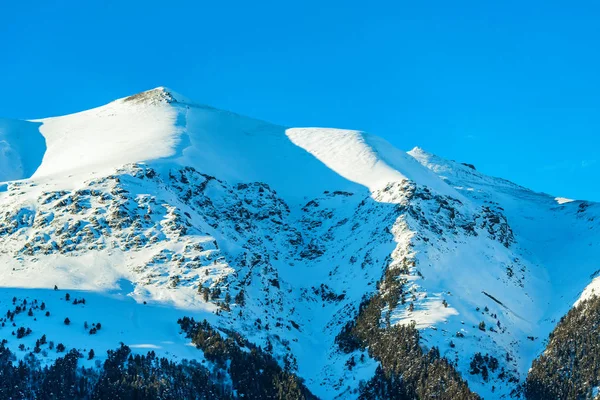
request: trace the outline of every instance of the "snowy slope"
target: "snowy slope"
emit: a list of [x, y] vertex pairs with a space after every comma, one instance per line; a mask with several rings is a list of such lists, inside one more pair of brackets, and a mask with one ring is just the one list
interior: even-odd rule
[[30, 124], [34, 126], [41, 122], [40, 132], [48, 145], [42, 160], [38, 157], [38, 166], [32, 159], [30, 168], [38, 169], [33, 178], [59, 177], [70, 176], [69, 182], [74, 182], [77, 177], [84, 180], [91, 175], [103, 175], [124, 164], [160, 160], [194, 168], [205, 173], [217, 176], [231, 183], [260, 181], [269, 184], [286, 198], [313, 197], [328, 189], [349, 190], [360, 190], [359, 185], [374, 190], [390, 182], [406, 179], [418, 181], [446, 194], [459, 196], [427, 169], [383, 140], [360, 132], [318, 128], [304, 129], [289, 129], [194, 103], [182, 96], [164, 88], [158, 88], [148, 92], [115, 101], [104, 106], [71, 115], [40, 120]]
[[478, 282], [477, 286], [486, 291], [504, 304], [507, 318], [511, 315], [518, 323], [519, 334], [513, 333], [511, 346], [502, 346], [508, 350], [515, 349], [515, 357], [520, 363], [517, 368], [522, 378], [537, 355], [544, 349], [546, 338], [558, 321], [578, 300], [583, 294], [588, 295], [597, 287], [597, 280], [591, 281], [597, 276], [600, 265], [600, 208], [597, 204], [584, 201], [568, 201], [541, 193], [537, 193], [502, 179], [486, 176], [466, 165], [442, 159], [417, 147], [408, 153], [477, 205], [493, 205], [500, 207], [510, 224], [515, 242], [509, 255], [515, 259], [503, 262], [510, 271], [509, 275], [519, 280], [522, 290], [516, 292], [497, 285], [496, 280]]
[[215, 175], [231, 183], [261, 181], [267, 183], [286, 196], [310, 196], [331, 188], [356, 189], [356, 185], [348, 181], [316, 160], [302, 148], [295, 145], [286, 135], [286, 128], [193, 103], [181, 96], [163, 88], [159, 88], [133, 97], [118, 100], [98, 108], [66, 116], [39, 120], [42, 125], [40, 131], [47, 143], [47, 150], [34, 178], [59, 177], [70, 176], [69, 182], [81, 182], [90, 176], [106, 174], [125, 164], [161, 160], [169, 164], [193, 167], [205, 173]]
[[[485, 176], [468, 166], [442, 159], [417, 148], [406, 154], [380, 138], [358, 131], [317, 128], [286, 128], [198, 104], [168, 89], [159, 88], [75, 114], [33, 121], [0, 121], [0, 283], [5, 289], [0, 300], [0, 316], [24, 301], [44, 301], [51, 313], [48, 318], [37, 308], [32, 316], [17, 314], [14, 323], [32, 328], [31, 336], [15, 340], [8, 325], [0, 331], [14, 350], [22, 343], [29, 348], [41, 334], [79, 349], [92, 348], [99, 355], [123, 342], [140, 351], [151, 349], [174, 358], [202, 358], [201, 352], [189, 346], [179, 333], [175, 320], [186, 314], [237, 331], [264, 348], [270, 348], [282, 364], [287, 353], [312, 392], [323, 398], [355, 398], [359, 382], [372, 377], [377, 363], [366, 355], [354, 369], [345, 364], [354, 355], [341, 353], [334, 341], [344, 325], [355, 317], [362, 299], [386, 288], [377, 285], [387, 270], [402, 270], [403, 301], [383, 312], [390, 325], [416, 322], [426, 347], [436, 346], [452, 362], [474, 390], [490, 399], [509, 395], [524, 378], [532, 359], [543, 349], [543, 340], [600, 270], [600, 212], [598, 204], [560, 201], [501, 179]], [[469, 373], [469, 363], [477, 351], [498, 357], [501, 368], [486, 381]], [[102, 329], [91, 336], [83, 323], [102, 322]], [[41, 354], [47, 361], [58, 355], [47, 350]], [[86, 297], [86, 304], [71, 304], [74, 298]], [[66, 316], [73, 321], [68, 327], [62, 322]]]
[[0, 119], [0, 182], [14, 180], [23, 179], [31, 177], [38, 168], [45, 153], [45, 142], [44, 137], [40, 134], [39, 129], [40, 124], [34, 122]]

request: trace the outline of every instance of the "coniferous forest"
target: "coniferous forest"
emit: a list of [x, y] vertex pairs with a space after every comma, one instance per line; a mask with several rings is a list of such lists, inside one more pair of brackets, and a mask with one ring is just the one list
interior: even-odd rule
[[[0, 342], [0, 399], [175, 399], [228, 399], [241, 397], [252, 399], [316, 399], [293, 371], [293, 360], [286, 359], [282, 368], [268, 352], [252, 344], [235, 332], [214, 329], [207, 321], [197, 322], [185, 316], [178, 321], [182, 331], [203, 354], [210, 366], [196, 361], [175, 362], [158, 356], [152, 351], [144, 355], [135, 354], [124, 344], [108, 352], [106, 360], [97, 368], [78, 367], [78, 360], [84, 357], [93, 358], [94, 353], [83, 354], [72, 348], [50, 366], [41, 366], [33, 352], [19, 360], [5, 345], [6, 341]], [[381, 304], [386, 295], [376, 295], [363, 303], [356, 319], [348, 324], [338, 336], [337, 343], [343, 352], [366, 351], [380, 363], [373, 378], [361, 384], [358, 396], [363, 399], [477, 399], [460, 376], [435, 347], [426, 352], [419, 344], [419, 331], [412, 326], [379, 327]], [[581, 302], [564, 316], [550, 336], [546, 350], [533, 364], [524, 386], [523, 396], [529, 400], [564, 399], [591, 399], [597, 396], [600, 383], [600, 297], [595, 296]]]
[[597, 396], [600, 383], [600, 297], [595, 296], [581, 302], [564, 316], [550, 336], [546, 350], [533, 364], [527, 378], [525, 389], [526, 398], [533, 400], [560, 399], [590, 399]]
[[[471, 392], [467, 384], [446, 358], [440, 357], [439, 348], [433, 347], [426, 352], [421, 346], [419, 331], [412, 325], [401, 325], [381, 327], [382, 312], [385, 304], [396, 304], [400, 299], [395, 294], [402, 291], [402, 286], [395, 286], [393, 290], [384, 291], [365, 300], [361, 305], [356, 319], [348, 323], [336, 338], [336, 343], [343, 352], [349, 353], [359, 350], [366, 351], [380, 363], [373, 378], [360, 386], [360, 399], [394, 399], [398, 400], [413, 399], [479, 399], [478, 395]], [[393, 280], [387, 275], [384, 279]]]
[[0, 399], [46, 399], [59, 400], [82, 399], [147, 400], [156, 399], [227, 399], [238, 397], [253, 399], [315, 399], [296, 375], [281, 368], [271, 356], [238, 337], [225, 339], [206, 322], [198, 323], [184, 317], [179, 323], [196, 346], [204, 351], [205, 358], [214, 364], [210, 369], [196, 361], [185, 361], [178, 363], [157, 356], [152, 351], [144, 355], [133, 355], [129, 347], [122, 344], [118, 349], [109, 351], [101, 368], [78, 368], [78, 360], [83, 357], [93, 357], [92, 353], [84, 355], [76, 350], [67, 351], [65, 356], [57, 359], [54, 364], [42, 367], [32, 352], [19, 362], [4, 343], [0, 344]]

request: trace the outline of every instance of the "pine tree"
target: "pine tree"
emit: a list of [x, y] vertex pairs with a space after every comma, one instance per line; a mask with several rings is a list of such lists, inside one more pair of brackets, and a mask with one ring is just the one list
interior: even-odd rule
[[241, 306], [244, 306], [245, 304], [245, 293], [243, 289], [236, 294], [235, 299], [235, 303]]

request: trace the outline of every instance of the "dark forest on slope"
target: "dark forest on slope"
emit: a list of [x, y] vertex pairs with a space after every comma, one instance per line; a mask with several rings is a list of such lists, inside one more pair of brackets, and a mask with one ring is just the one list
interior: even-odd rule
[[336, 338], [336, 342], [342, 352], [349, 353], [359, 350], [368, 351], [369, 355], [381, 363], [373, 378], [360, 386], [360, 398], [365, 400], [386, 399], [404, 400], [415, 399], [431, 399], [450, 400], [457, 399], [472, 400], [479, 399], [478, 395], [471, 392], [467, 384], [449, 361], [441, 356], [437, 347], [424, 351], [420, 344], [420, 334], [414, 325], [400, 325], [381, 327], [382, 311], [387, 304], [393, 310], [400, 302], [404, 302], [404, 280], [398, 278], [401, 272], [407, 273], [406, 269], [393, 271], [388, 269], [379, 285], [380, 288], [386, 288], [362, 302], [356, 319], [348, 323]]
[[581, 302], [564, 316], [550, 336], [548, 345], [544, 353], [534, 361], [531, 370], [528, 374], [525, 391], [527, 399], [533, 400], [560, 399], [591, 399], [595, 394], [596, 389], [600, 384], [600, 297], [595, 296]]
[[270, 355], [255, 347], [240, 349], [251, 345], [238, 337], [224, 338], [206, 322], [196, 323], [186, 318], [181, 321], [181, 325], [196, 345], [204, 351], [205, 358], [213, 364], [209, 367], [195, 361], [184, 361], [177, 363], [156, 356], [153, 351], [145, 355], [133, 355], [129, 347], [122, 344], [120, 348], [108, 352], [108, 356], [99, 369], [78, 367], [78, 359], [83, 357], [94, 359], [93, 350], [84, 355], [74, 349], [66, 352], [65, 356], [57, 359], [54, 364], [42, 367], [32, 352], [23, 359], [19, 360], [5, 347], [5, 343], [0, 344], [0, 399], [41, 399], [64, 400], [79, 399], [83, 400], [108, 399], [119, 400], [136, 399], [140, 400], [229, 399], [243, 396], [250, 399], [283, 399], [298, 400], [315, 398], [306, 388], [300, 379], [292, 373], [282, 369]]

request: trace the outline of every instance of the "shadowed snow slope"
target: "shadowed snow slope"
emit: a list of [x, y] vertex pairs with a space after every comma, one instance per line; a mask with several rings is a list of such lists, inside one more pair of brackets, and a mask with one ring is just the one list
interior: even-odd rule
[[41, 124], [32, 122], [2, 119], [0, 117], [0, 182], [14, 180], [23, 179], [31, 177], [40, 165], [45, 151], [45, 143], [44, 138], [40, 133], [38, 129]]

